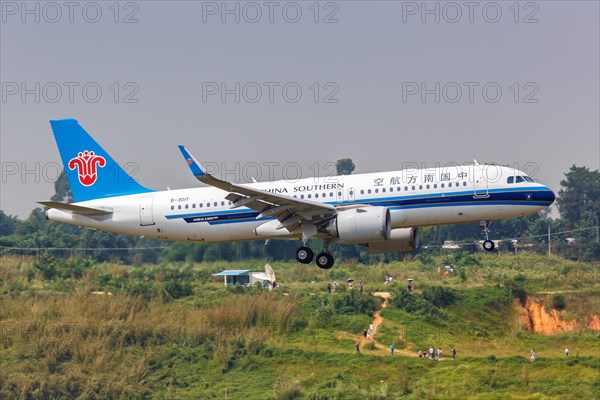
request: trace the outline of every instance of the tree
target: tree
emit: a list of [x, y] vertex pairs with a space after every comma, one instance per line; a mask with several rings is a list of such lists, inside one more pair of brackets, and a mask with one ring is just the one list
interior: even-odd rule
[[69, 202], [67, 203], [73, 202], [73, 198], [68, 179], [67, 175], [63, 169], [63, 171], [54, 183], [55, 193], [51, 198], [52, 202], [53, 201]]
[[19, 222], [18, 217], [5, 214], [1, 209], [0, 211], [0, 236], [7, 236], [12, 235], [15, 231], [17, 227]]
[[586, 167], [579, 167], [572, 165], [569, 172], [565, 173], [565, 179], [560, 182], [561, 186], [557, 203], [562, 219], [566, 220], [570, 228], [596, 226], [600, 221], [600, 174], [599, 170], [591, 171]]
[[351, 159], [347, 158], [345, 159], [341, 159], [337, 160], [336, 165], [337, 176], [338, 175], [350, 175], [355, 169], [355, 165]]

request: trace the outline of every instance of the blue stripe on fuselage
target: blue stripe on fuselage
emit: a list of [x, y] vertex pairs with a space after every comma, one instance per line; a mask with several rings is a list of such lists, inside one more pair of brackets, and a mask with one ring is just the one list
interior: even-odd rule
[[[326, 204], [338, 205], [361, 204], [373, 206], [385, 206], [394, 209], [409, 209], [431, 207], [456, 206], [487, 205], [549, 206], [555, 199], [554, 193], [546, 187], [525, 187], [518, 191], [508, 188], [489, 190], [487, 197], [475, 197], [472, 190], [467, 191], [443, 193], [432, 193], [426, 194], [375, 198], [364, 201], [324, 202]], [[187, 223], [200, 222], [207, 222], [211, 224], [250, 221], [255, 220], [259, 212], [247, 210], [242, 211], [234, 210], [225, 210], [167, 215], [166, 219], [184, 219]], [[269, 220], [274, 218], [264, 218], [263, 220]]]

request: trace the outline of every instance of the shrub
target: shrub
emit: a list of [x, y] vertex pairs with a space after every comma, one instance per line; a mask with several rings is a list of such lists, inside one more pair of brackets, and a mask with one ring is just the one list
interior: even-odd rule
[[365, 313], [371, 315], [378, 309], [379, 305], [377, 300], [372, 295], [361, 292], [357, 290], [346, 290], [337, 297], [334, 302], [334, 306], [338, 313], [345, 314], [350, 314]]
[[514, 278], [510, 279], [505, 279], [504, 283], [504, 287], [510, 291], [512, 297], [518, 298], [521, 304], [524, 305], [526, 301], [527, 295], [526, 291], [525, 286], [527, 279], [523, 274], [517, 274]]
[[187, 282], [181, 282], [174, 280], [170, 280], [165, 283], [164, 288], [168, 295], [175, 299], [177, 299], [192, 295], [193, 293], [193, 289], [191, 285]]
[[554, 294], [552, 297], [552, 307], [557, 310], [564, 310], [566, 306], [565, 299], [563, 294]]
[[456, 293], [454, 289], [447, 288], [440, 286], [431, 286], [429, 287], [425, 287], [423, 291], [423, 297], [434, 305], [438, 307], [447, 307], [454, 303], [456, 299]]

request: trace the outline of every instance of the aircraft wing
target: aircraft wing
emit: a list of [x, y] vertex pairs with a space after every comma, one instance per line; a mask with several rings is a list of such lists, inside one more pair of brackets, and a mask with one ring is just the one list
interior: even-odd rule
[[317, 228], [327, 223], [337, 212], [335, 207], [328, 204], [272, 193], [262, 190], [221, 180], [209, 174], [205, 173], [200, 164], [183, 145], [178, 147], [195, 177], [200, 181], [228, 192], [226, 199], [232, 201], [231, 209], [245, 206], [260, 212], [256, 219], [267, 217], [276, 217], [281, 224], [275, 229], [287, 229], [290, 233], [302, 225], [311, 224]]

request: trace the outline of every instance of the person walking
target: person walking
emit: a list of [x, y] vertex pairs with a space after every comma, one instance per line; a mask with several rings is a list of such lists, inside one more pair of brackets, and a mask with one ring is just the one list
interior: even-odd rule
[[363, 290], [364, 285], [362, 280], [359, 280], [359, 290], [362, 294]]
[[374, 325], [372, 322], [369, 326], [369, 330], [370, 330], [372, 336], [374, 333]]
[[534, 362], [535, 360], [535, 353], [534, 349], [531, 349], [531, 362]]
[[456, 352], [455, 348], [452, 348], [452, 359], [455, 360], [456, 358]]
[[360, 353], [360, 346], [358, 342], [357, 342], [355, 346], [356, 350], [356, 353]]
[[395, 348], [393, 344], [391, 345], [390, 346], [390, 353], [393, 357], [394, 353]]
[[363, 334], [364, 338], [367, 338], [367, 334], [368, 332], [366, 328], [363, 330]]
[[332, 286], [330, 282], [329, 284], [328, 282], [327, 287], [328, 294], [331, 294]]
[[568, 358], [569, 356], [569, 349], [567, 346], [565, 349], [565, 357]]
[[334, 292], [337, 292], [337, 281], [334, 281], [333, 284], [333, 288]]
[[442, 349], [440, 348], [439, 347], [437, 351], [438, 357], [438, 361], [441, 361], [442, 357]]
[[435, 358], [434, 353], [435, 351], [433, 346], [431, 345], [429, 349], [429, 355], [431, 359], [434, 359]]

